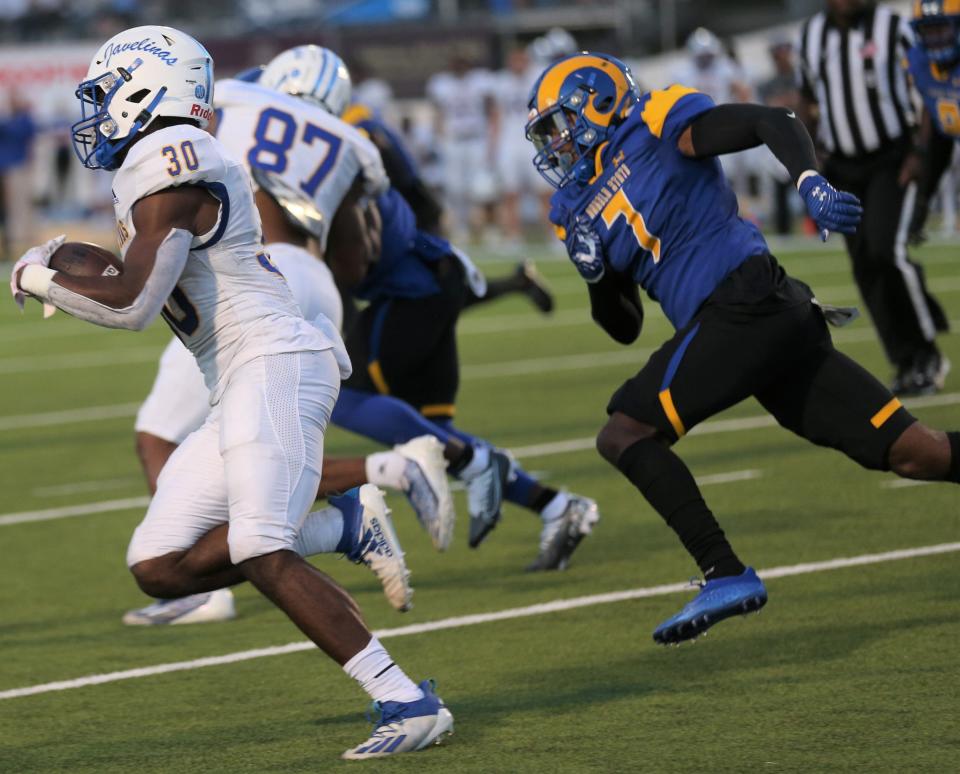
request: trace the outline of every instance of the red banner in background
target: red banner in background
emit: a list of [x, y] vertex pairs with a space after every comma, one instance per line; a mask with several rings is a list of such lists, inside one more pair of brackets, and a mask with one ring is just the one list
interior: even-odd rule
[[72, 45], [44, 44], [0, 47], [0, 113], [6, 112], [10, 99], [14, 97], [27, 104], [38, 121], [76, 120], [79, 110], [74, 94], [78, 84], [85, 76], [97, 44], [92, 42]]

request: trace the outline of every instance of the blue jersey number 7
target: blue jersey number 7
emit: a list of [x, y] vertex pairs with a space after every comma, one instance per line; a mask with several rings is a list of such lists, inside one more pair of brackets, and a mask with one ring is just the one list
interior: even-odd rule
[[[247, 159], [249, 166], [280, 174], [286, 171], [288, 164], [288, 153], [293, 146], [298, 132], [297, 122], [291, 114], [274, 108], [266, 108], [261, 113], [254, 132], [255, 143], [248, 152]], [[340, 137], [314, 124], [307, 122], [299, 141], [307, 145], [313, 145], [318, 139], [326, 146], [325, 153], [311, 176], [300, 182], [299, 188], [312, 198], [322, 182], [332, 169], [337, 159], [342, 142]]]

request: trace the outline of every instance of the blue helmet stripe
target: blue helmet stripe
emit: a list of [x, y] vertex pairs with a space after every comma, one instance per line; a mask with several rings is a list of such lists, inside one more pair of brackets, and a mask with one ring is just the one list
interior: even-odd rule
[[338, 56], [334, 56], [335, 60], [331, 78], [323, 97], [322, 100], [325, 101], [329, 95], [337, 81], [339, 67], [342, 65], [342, 61]]
[[319, 90], [320, 84], [328, 66], [329, 54], [330, 53], [327, 49], [323, 49], [322, 60], [322, 65], [313, 88], [312, 92], [315, 96]]

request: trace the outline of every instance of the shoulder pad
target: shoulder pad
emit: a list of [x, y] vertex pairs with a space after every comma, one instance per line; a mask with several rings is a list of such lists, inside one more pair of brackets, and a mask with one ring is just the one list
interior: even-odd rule
[[144, 137], [133, 147], [115, 176], [113, 188], [121, 211], [129, 210], [137, 200], [162, 190], [181, 185], [223, 182], [230, 163], [217, 140], [204, 131], [192, 126], [179, 125], [160, 130]]

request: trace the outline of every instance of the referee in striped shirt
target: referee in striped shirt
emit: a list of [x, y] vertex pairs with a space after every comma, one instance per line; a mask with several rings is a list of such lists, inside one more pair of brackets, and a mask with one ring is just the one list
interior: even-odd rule
[[930, 394], [942, 388], [948, 365], [935, 344], [936, 333], [948, 329], [943, 310], [927, 289], [922, 268], [907, 257], [907, 237], [916, 198], [916, 182], [922, 162], [912, 144], [917, 122], [902, 62], [913, 38], [907, 21], [888, 7], [868, 0], [826, 0], [826, 10], [809, 19], [802, 27], [799, 50], [799, 76], [805, 114], [825, 156], [824, 173], [837, 187], [855, 194], [863, 203], [864, 215], [859, 231], [845, 238], [856, 282], [877, 329], [887, 356], [897, 371], [891, 389], [898, 395]]

